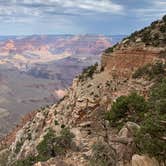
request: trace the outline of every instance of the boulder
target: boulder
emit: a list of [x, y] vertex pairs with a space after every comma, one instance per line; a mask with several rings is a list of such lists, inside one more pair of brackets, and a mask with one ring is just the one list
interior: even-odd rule
[[133, 122], [127, 122], [123, 128], [119, 131], [118, 136], [122, 138], [131, 138], [136, 131], [140, 129], [140, 126], [137, 124]]
[[157, 160], [153, 158], [147, 157], [149, 156], [141, 155], [143, 156], [139, 155], [136, 154], [132, 156], [132, 166], [159, 166], [159, 164]]

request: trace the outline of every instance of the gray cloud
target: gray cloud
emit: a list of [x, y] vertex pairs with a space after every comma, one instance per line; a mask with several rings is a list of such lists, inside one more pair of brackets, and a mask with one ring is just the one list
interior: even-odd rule
[[[10, 20], [14, 21], [19, 22], [19, 18], [20, 19], [22, 23], [24, 19], [26, 23], [28, 21], [31, 19], [28, 17], [32, 17], [32, 20], [39, 19], [42, 17], [45, 18], [54, 16], [58, 15], [65, 16], [69, 16], [88, 15], [92, 15], [95, 13], [101, 13], [118, 14], [122, 14], [124, 9], [123, 6], [112, 2], [111, 0], [0, 0], [0, 19], [3, 20], [10, 22]], [[3, 18], [8, 18], [8, 20], [7, 20]]]
[[157, 0], [152, 0], [149, 2], [149, 6], [146, 6], [146, 8], [141, 8], [132, 10], [133, 14], [134, 12], [136, 16], [142, 20], [149, 20], [150, 18], [150, 21], [153, 17], [153, 19], [157, 19], [161, 17], [165, 14], [166, 14], [166, 2], [164, 0], [160, 0], [156, 1]]
[[35, 1], [29, 0], [24, 0], [20, 3], [19, 4], [17, 0], [16, 3], [16, 4], [25, 6], [34, 7], [53, 7], [71, 8], [77, 8], [85, 10], [95, 11], [98, 12], [102, 12], [117, 13], [122, 11], [123, 10], [123, 6], [114, 3], [110, 0], [33, 0]]

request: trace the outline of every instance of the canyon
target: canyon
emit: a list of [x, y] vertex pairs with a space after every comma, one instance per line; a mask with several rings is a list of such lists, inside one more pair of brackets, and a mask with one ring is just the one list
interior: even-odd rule
[[92, 35], [34, 35], [30, 36], [0, 36], [0, 137], [4, 136], [8, 132], [15, 126], [16, 126], [22, 117], [28, 113], [34, 110], [47, 105], [55, 103], [58, 99], [63, 97], [66, 92], [66, 88], [70, 86], [74, 77], [80, 73], [83, 69], [92, 64], [100, 61], [101, 53], [103, 50], [117, 42], [124, 36], [114, 36]]
[[149, 26], [130, 35], [117, 44], [112, 47], [107, 48], [103, 53], [101, 59], [101, 64], [96, 64], [84, 69], [82, 73], [74, 79], [71, 87], [67, 89], [65, 96], [60, 100], [52, 105], [34, 111], [20, 126], [1, 141], [1, 165], [8, 166], [48, 166], [52, 165], [57, 166], [102, 166], [165, 166], [166, 152], [165, 136], [166, 130], [165, 126], [166, 118], [165, 106], [166, 88], [166, 41], [166, 32], [162, 27], [166, 27], [166, 15], [162, 19], [154, 22]]

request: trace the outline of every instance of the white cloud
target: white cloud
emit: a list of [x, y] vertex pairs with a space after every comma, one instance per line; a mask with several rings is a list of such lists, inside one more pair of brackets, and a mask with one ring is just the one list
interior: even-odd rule
[[159, 6], [157, 7], [166, 8], [166, 1], [154, 1], [153, 4]]
[[145, 20], [158, 19], [162, 17], [162, 16], [166, 14], [166, 1], [156, 0], [152, 0], [149, 2], [149, 6], [145, 7], [147, 8], [143, 8], [133, 9], [132, 11], [139, 19], [145, 21]]
[[32, 17], [32, 20], [38, 19], [43, 17], [44, 18], [54, 17], [57, 15], [75, 16], [78, 15], [90, 15], [96, 13], [101, 13], [118, 14], [122, 14], [124, 10], [124, 8], [122, 5], [114, 3], [110, 0], [0, 0], [0, 16], [1, 20], [5, 20], [5, 22], [10, 22], [12, 19], [12, 22], [16, 21], [17, 22], [23, 22], [25, 19], [25, 22], [29, 22], [30, 17]]
[[[80, 9], [94, 11], [99, 12], [103, 12], [114, 13], [118, 14], [118, 13], [123, 11], [124, 9], [124, 7], [122, 5], [114, 3], [110, 0], [21, 0], [23, 1], [17, 0], [8, 0], [9, 4], [12, 4], [16, 6], [22, 5], [31, 7], [39, 7], [42, 11], [42, 7], [49, 7], [47, 6], [54, 8], [62, 7], [63, 8], [78, 8]], [[0, 4], [1, 6], [1, 1]], [[4, 1], [2, 4], [3, 5]]]
[[60, 4], [61, 6], [69, 8], [71, 7], [72, 8], [77, 8], [93, 11], [100, 12], [117, 13], [118, 13], [123, 11], [123, 6], [122, 6], [118, 4], [116, 4], [109, 0], [82, 0], [84, 1], [80, 0], [68, 0], [64, 1], [56, 0], [52, 0], [52, 2], [56, 2]]

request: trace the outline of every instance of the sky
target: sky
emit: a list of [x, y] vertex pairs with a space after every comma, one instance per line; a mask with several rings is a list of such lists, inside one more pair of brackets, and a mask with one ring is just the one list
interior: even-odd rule
[[95, 34], [116, 35], [123, 34], [127, 35], [150, 24], [151, 22], [161, 18], [166, 12], [166, 0], [0, 0], [0, 35], [20, 35], [43, 34]]

